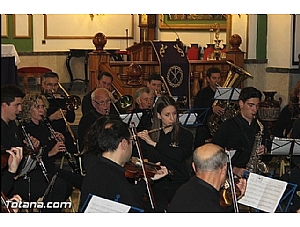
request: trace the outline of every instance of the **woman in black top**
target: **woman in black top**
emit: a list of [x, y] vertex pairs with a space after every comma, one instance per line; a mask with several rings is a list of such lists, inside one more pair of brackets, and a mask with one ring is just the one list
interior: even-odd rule
[[145, 158], [154, 163], [159, 162], [169, 170], [173, 170], [173, 174], [172, 178], [164, 178], [156, 182], [153, 186], [154, 200], [155, 198], [156, 203], [166, 209], [169, 202], [170, 202], [178, 188], [189, 180], [190, 174], [190, 168], [187, 162], [191, 157], [193, 150], [193, 136], [190, 131], [182, 127], [179, 123], [178, 111], [174, 98], [167, 96], [161, 96], [157, 101], [154, 108], [152, 129], [157, 129], [162, 127], [164, 129], [151, 133], [146, 130], [139, 132], [138, 135], [142, 140], [141, 147]]

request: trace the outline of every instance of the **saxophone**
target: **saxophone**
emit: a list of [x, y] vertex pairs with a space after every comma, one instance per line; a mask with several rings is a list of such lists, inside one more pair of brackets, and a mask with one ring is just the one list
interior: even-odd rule
[[257, 151], [259, 147], [260, 147], [262, 142], [262, 138], [264, 127], [262, 123], [256, 118], [256, 120], [260, 128], [260, 130], [255, 136], [255, 141], [252, 150], [251, 155], [249, 161], [246, 165], [246, 169], [250, 172], [260, 174], [269, 172], [268, 168], [265, 163], [261, 161], [260, 156], [257, 155]]

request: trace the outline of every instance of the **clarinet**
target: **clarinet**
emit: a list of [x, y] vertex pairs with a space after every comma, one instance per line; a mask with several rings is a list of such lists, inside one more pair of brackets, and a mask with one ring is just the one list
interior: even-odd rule
[[[77, 165], [76, 161], [73, 160], [72, 157], [71, 153], [66, 150], [68, 149], [65, 149], [64, 152], [64, 156], [66, 157], [69, 164], [72, 170], [72, 172], [77, 173], [75, 174], [79, 174], [81, 173], [80, 169]], [[44, 118], [44, 122], [48, 128], [48, 129], [50, 132], [52, 137], [58, 142], [63, 142], [62, 140], [58, 138], [55, 134], [55, 132], [49, 121], [48, 122], [47, 118]]]
[[[44, 202], [45, 199], [52, 190], [53, 187], [55, 183], [56, 179], [58, 175], [58, 171], [52, 178], [47, 187], [42, 197], [41, 197], [36, 201], [39, 202]], [[40, 208], [39, 210], [35, 210], [41, 212]]]
[[25, 127], [20, 117], [19, 116], [16, 118], [18, 122], [21, 127], [23, 135], [24, 135], [25, 139], [28, 144], [30, 149], [31, 149], [31, 152], [29, 152], [29, 155], [32, 155], [36, 160], [40, 167], [45, 178], [48, 183], [50, 182], [49, 179], [48, 174], [43, 161], [42, 160], [43, 147], [39, 148], [39, 149], [34, 147], [33, 143], [30, 138], [29, 134], [26, 132]]

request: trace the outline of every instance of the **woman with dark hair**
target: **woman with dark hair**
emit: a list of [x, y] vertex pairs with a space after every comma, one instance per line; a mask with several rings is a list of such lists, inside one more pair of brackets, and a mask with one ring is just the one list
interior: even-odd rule
[[157, 101], [154, 108], [152, 129], [162, 129], [160, 130], [149, 131], [145, 130], [138, 133], [138, 136], [142, 141], [141, 145], [144, 158], [146, 158], [151, 162], [159, 162], [169, 170], [173, 171], [173, 175], [172, 178], [164, 178], [156, 182], [153, 186], [153, 192], [156, 203], [166, 209], [178, 188], [189, 180], [190, 176], [190, 167], [187, 161], [191, 158], [193, 151], [193, 136], [191, 132], [180, 125], [179, 122], [178, 108], [174, 99], [168, 96], [160, 96]]
[[273, 135], [277, 137], [285, 138], [289, 138], [290, 137], [291, 129], [293, 128], [293, 124], [296, 119], [300, 117], [300, 79], [296, 84], [291, 93], [290, 94], [290, 100], [288, 104], [282, 109], [273, 130]]

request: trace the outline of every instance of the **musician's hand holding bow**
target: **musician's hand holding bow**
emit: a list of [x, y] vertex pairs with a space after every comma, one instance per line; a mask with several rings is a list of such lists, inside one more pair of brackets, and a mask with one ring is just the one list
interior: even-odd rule
[[153, 141], [149, 135], [148, 131], [147, 130], [143, 130], [143, 131], [137, 133], [137, 136], [143, 140], [148, 144], [154, 147], [156, 146], [156, 142]]
[[6, 150], [6, 152], [10, 154], [7, 164], [8, 164], [8, 171], [12, 173], [16, 173], [17, 170], [20, 162], [21, 162], [23, 155], [23, 148], [21, 147], [13, 147], [9, 150]]

